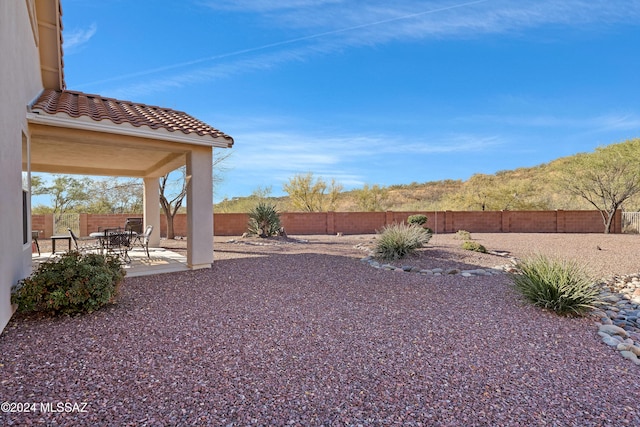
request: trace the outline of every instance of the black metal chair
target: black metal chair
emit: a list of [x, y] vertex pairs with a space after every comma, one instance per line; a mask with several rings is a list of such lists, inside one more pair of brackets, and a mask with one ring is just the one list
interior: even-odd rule
[[110, 230], [105, 230], [105, 234], [103, 242], [104, 247], [107, 253], [115, 255], [125, 263], [130, 263], [131, 259], [128, 252], [131, 247], [131, 242], [133, 234], [130, 230], [128, 231], [120, 229], [112, 229]]
[[[102, 251], [102, 246], [94, 239], [90, 239], [90, 241], [86, 239], [82, 239], [77, 236], [70, 227], [68, 229], [76, 251], [83, 253], [91, 251]], [[82, 241], [84, 243], [79, 243]]]

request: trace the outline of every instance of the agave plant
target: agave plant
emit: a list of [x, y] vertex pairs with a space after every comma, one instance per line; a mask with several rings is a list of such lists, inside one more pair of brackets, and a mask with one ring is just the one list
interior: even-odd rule
[[249, 213], [249, 220], [248, 229], [249, 233], [265, 238], [277, 234], [281, 228], [280, 218], [275, 206], [260, 202]]

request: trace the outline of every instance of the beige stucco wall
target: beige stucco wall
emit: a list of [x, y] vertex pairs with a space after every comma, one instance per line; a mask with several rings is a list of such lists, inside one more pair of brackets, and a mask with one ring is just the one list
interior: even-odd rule
[[0, 165], [0, 331], [4, 328], [11, 317], [10, 292], [11, 286], [31, 272], [31, 243], [23, 244], [22, 185], [22, 133], [28, 136], [26, 118], [26, 106], [43, 90], [39, 65], [39, 56], [25, 0], [0, 1], [0, 75]]

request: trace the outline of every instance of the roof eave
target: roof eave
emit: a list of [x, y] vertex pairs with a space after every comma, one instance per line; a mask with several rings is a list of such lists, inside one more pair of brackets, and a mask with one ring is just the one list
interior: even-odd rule
[[43, 87], [48, 89], [61, 90], [65, 88], [63, 68], [61, 6], [59, 0], [35, 0], [38, 29], [38, 44], [40, 59], [40, 64]]
[[143, 127], [136, 127], [129, 125], [116, 124], [107, 120], [98, 122], [94, 121], [87, 121], [76, 118], [66, 117], [59, 115], [52, 115], [45, 113], [41, 114], [37, 112], [27, 112], [27, 119], [29, 123], [73, 129], [99, 132], [120, 135], [131, 136], [150, 139], [188, 144], [202, 146], [208, 146], [218, 148], [231, 148], [233, 141], [222, 137], [202, 136], [195, 134], [183, 134], [178, 131], [174, 133], [164, 130], [154, 129]]

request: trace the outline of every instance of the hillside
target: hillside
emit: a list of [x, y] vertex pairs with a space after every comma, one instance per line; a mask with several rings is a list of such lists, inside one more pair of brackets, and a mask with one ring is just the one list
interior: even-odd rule
[[[396, 211], [469, 210], [515, 210], [594, 209], [591, 205], [582, 199], [569, 194], [555, 182], [562, 170], [579, 155], [557, 159], [551, 162], [533, 167], [500, 171], [492, 175], [476, 174], [466, 180], [447, 180], [394, 185], [383, 187], [377, 195], [378, 200], [374, 209], [363, 209], [364, 190], [360, 189], [341, 192], [337, 199], [335, 211], [389, 210]], [[237, 198], [214, 205], [216, 212], [247, 212], [261, 199], [275, 204], [280, 211], [295, 211], [288, 197], [266, 198], [255, 196]], [[640, 209], [640, 198], [636, 197], [626, 202], [625, 210], [634, 211]]]

